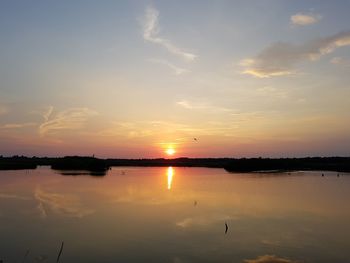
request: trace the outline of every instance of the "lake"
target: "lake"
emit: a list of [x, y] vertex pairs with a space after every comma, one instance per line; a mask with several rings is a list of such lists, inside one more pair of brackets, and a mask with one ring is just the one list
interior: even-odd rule
[[176, 263], [187, 262], [285, 263], [292, 262], [350, 262], [350, 176], [333, 172], [254, 173], [228, 173], [223, 169], [164, 167], [118, 167], [111, 170], [104, 176], [78, 175], [64, 175], [47, 167], [41, 167], [35, 170], [0, 171], [0, 259], [5, 262], [56, 262], [62, 240], [64, 245], [59, 262], [168, 262]]

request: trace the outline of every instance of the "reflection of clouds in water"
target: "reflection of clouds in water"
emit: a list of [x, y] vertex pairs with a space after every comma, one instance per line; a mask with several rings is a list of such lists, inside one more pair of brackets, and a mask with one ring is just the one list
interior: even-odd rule
[[113, 200], [114, 203], [131, 203], [147, 205], [164, 205], [172, 203], [178, 203], [185, 202], [192, 203], [197, 196], [193, 193], [189, 192], [185, 194], [167, 195], [158, 194], [153, 191], [139, 188], [132, 187], [128, 187], [125, 192], [108, 194], [108, 199]]
[[272, 246], [280, 246], [281, 244], [281, 242], [277, 240], [268, 239], [265, 239], [261, 240], [261, 243], [265, 245]]
[[304, 245], [302, 242], [298, 241], [298, 237], [296, 233], [295, 234], [296, 230], [289, 230], [294, 233], [283, 232], [285, 233], [283, 235], [278, 237], [264, 238], [261, 240], [261, 244], [265, 246], [277, 248], [285, 248], [302, 249]]
[[39, 203], [37, 207], [40, 213], [41, 217], [46, 218], [47, 216], [47, 214], [42, 202], [39, 202]]
[[35, 257], [35, 262], [45, 262], [48, 258], [48, 256], [44, 255], [38, 255], [40, 256]]
[[14, 194], [0, 193], [0, 198], [7, 199], [12, 199], [25, 200], [29, 200], [32, 199], [27, 197], [21, 196]]
[[222, 221], [232, 220], [236, 218], [233, 217], [228, 215], [224, 215], [216, 214], [217, 215], [202, 216], [192, 217], [186, 218], [180, 221], [176, 222], [176, 225], [183, 228], [189, 227], [194, 225], [199, 226], [205, 226], [209, 225]]
[[47, 208], [53, 212], [62, 215], [72, 217], [76, 217], [80, 218], [88, 215], [94, 213], [94, 210], [86, 208], [84, 208], [79, 199], [79, 198], [73, 195], [66, 195], [54, 193], [50, 193], [43, 190], [39, 188], [36, 188], [34, 194], [35, 199], [39, 202], [38, 206], [38, 210], [39, 210], [42, 217], [46, 218], [48, 214]]
[[244, 260], [244, 263], [298, 263], [298, 261], [291, 260], [284, 258], [280, 258], [274, 255], [262, 255], [264, 256], [260, 256], [256, 259], [248, 260]]

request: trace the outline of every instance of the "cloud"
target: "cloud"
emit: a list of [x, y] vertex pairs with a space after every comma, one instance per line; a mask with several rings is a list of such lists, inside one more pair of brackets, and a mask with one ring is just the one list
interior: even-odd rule
[[53, 106], [49, 106], [45, 111], [42, 116], [43, 116], [44, 120], [47, 121], [48, 121], [49, 118], [52, 113], [54, 108]]
[[322, 16], [318, 14], [308, 13], [298, 13], [296, 14], [291, 16], [290, 19], [291, 24], [298, 26], [304, 26], [314, 24], [321, 20], [322, 18]]
[[44, 120], [45, 121], [47, 121], [50, 117], [54, 109], [54, 107], [52, 106], [48, 106], [46, 107], [42, 107], [36, 110], [31, 111], [30, 113], [33, 114], [41, 116]]
[[264, 256], [260, 256], [256, 259], [248, 260], [244, 260], [244, 263], [298, 263], [298, 261], [295, 261], [284, 258], [280, 258], [274, 255], [262, 255]]
[[329, 61], [333, 64], [342, 64], [344, 61], [344, 59], [340, 57], [334, 57]]
[[45, 191], [40, 188], [36, 188], [34, 192], [34, 196], [38, 202], [38, 208], [42, 216], [42, 217], [46, 218], [48, 214], [48, 209], [54, 213], [70, 217], [76, 217], [80, 218], [94, 213], [94, 210], [83, 207], [78, 197], [71, 195], [65, 195], [56, 193], [52, 193]]
[[27, 197], [14, 194], [0, 193], [0, 199], [11, 199], [26, 200], [31, 200], [31, 199]]
[[322, 56], [333, 52], [338, 48], [350, 45], [350, 31], [346, 31], [331, 36], [312, 40], [299, 45], [281, 42], [275, 43], [261, 51], [256, 57], [242, 60], [239, 65], [245, 69], [241, 73], [261, 78], [264, 78], [294, 74], [295, 70], [294, 68], [297, 63], [305, 61], [316, 61]]
[[214, 106], [206, 102], [191, 102], [187, 100], [183, 100], [175, 102], [177, 105], [182, 107], [186, 109], [193, 110], [204, 110], [207, 112], [215, 113], [220, 112], [218, 113], [227, 112], [234, 112], [234, 110], [232, 109], [227, 108], [223, 107]]
[[178, 56], [183, 58], [185, 60], [190, 62], [195, 60], [197, 56], [197, 55], [185, 51], [171, 43], [168, 39], [163, 38], [159, 36], [160, 31], [159, 24], [159, 11], [152, 7], [148, 7], [146, 10], [145, 19], [143, 25], [143, 38], [147, 41], [163, 46], [166, 49], [171, 53]]
[[184, 124], [171, 122], [161, 121], [153, 120], [155, 121], [147, 121], [125, 122], [112, 122], [113, 126], [105, 130], [101, 131], [98, 135], [103, 137], [106, 136], [114, 136], [131, 138], [143, 138], [148, 137], [159, 136], [161, 133], [163, 136], [171, 134], [175, 134], [175, 131], [181, 133], [194, 132], [194, 129], [190, 128], [188, 125]]
[[[213, 120], [194, 122], [172, 122], [160, 120], [152, 120], [136, 121], [132, 122], [128, 121], [112, 121], [110, 126], [94, 134], [95, 136], [104, 137], [110, 137], [130, 139], [149, 138], [149, 141], [154, 141], [160, 144], [165, 143], [167, 146], [171, 140], [172, 144], [176, 142], [181, 143], [190, 141], [193, 142], [193, 137], [202, 136], [229, 136], [227, 137], [237, 136], [238, 129], [245, 129], [250, 127], [253, 122], [256, 125], [266, 121], [266, 116], [261, 112], [255, 111], [240, 111], [228, 108], [213, 106], [209, 104], [202, 103], [194, 103], [184, 100], [176, 102], [179, 106], [189, 110], [193, 110], [195, 114], [203, 114], [206, 116], [209, 114], [213, 114], [214, 119]], [[165, 138], [160, 142], [159, 138]], [[221, 120], [224, 115], [225, 120]]]
[[334, 65], [346, 66], [350, 66], [350, 61], [348, 59], [341, 57], [332, 57], [334, 58], [330, 59], [330, 63], [332, 63]]
[[2, 126], [0, 126], [1, 129], [18, 129], [22, 128], [29, 127], [37, 125], [37, 124], [33, 122], [30, 122], [26, 123], [13, 123], [5, 124]]
[[192, 109], [195, 107], [188, 102], [189, 101], [183, 100], [181, 101], [176, 102], [176, 104], [187, 109]]
[[167, 66], [168, 67], [172, 70], [175, 75], [181, 75], [189, 72], [189, 70], [182, 68], [179, 67], [172, 64], [165, 60], [157, 59], [151, 59], [150, 61], [154, 63], [155, 63]]
[[39, 126], [39, 135], [53, 134], [65, 130], [77, 130], [83, 127], [90, 117], [97, 115], [97, 112], [91, 110], [87, 108], [72, 108], [67, 110], [58, 112], [54, 117], [52, 113], [53, 109], [50, 110], [42, 116], [47, 120]]

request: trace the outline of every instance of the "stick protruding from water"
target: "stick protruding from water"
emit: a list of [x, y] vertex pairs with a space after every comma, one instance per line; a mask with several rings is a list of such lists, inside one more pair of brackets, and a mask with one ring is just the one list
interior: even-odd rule
[[62, 241], [59, 253], [57, 259], [56, 263], [58, 263], [63, 250], [64, 242]]

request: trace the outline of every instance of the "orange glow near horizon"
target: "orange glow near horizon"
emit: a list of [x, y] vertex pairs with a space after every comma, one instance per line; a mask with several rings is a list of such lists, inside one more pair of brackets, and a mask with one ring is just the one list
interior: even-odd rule
[[174, 169], [172, 167], [168, 167], [167, 172], [167, 189], [170, 190], [172, 186], [172, 182], [174, 173]]

